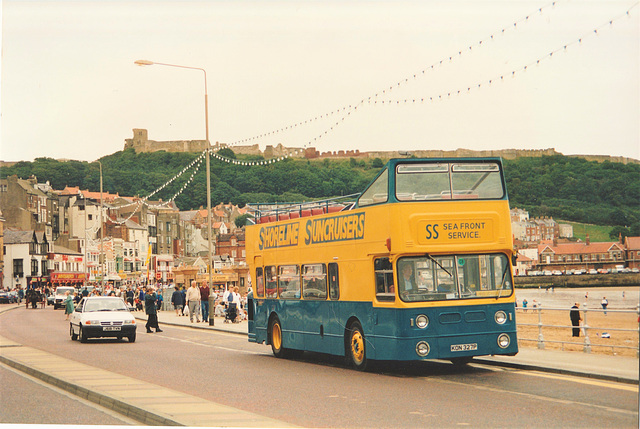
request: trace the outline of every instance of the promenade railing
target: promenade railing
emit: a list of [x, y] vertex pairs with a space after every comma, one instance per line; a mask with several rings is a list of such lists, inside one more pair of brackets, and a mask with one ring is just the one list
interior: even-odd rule
[[[575, 309], [568, 307], [544, 307], [539, 304], [535, 307], [523, 308], [519, 306], [516, 310], [516, 318], [518, 329], [518, 341], [522, 343], [535, 342], [538, 349], [545, 349], [546, 344], [557, 344], [563, 352], [566, 346], [580, 346], [585, 353], [591, 353], [594, 347], [611, 349], [612, 354], [616, 354], [616, 349], [635, 350], [635, 356], [640, 358], [640, 348], [639, 344], [640, 332], [640, 304], [634, 309], [614, 309], [588, 308], [585, 302], [579, 310], [582, 319], [579, 326], [549, 323], [548, 319], [556, 319], [561, 312], [568, 322], [570, 311]], [[596, 314], [608, 315], [629, 315], [629, 320], [623, 324], [633, 326], [633, 328], [626, 327], [604, 326], [603, 317], [598, 317], [597, 321], [592, 320]], [[616, 333], [633, 334], [626, 342], [636, 345], [622, 345], [615, 335]], [[579, 328], [581, 337], [571, 337], [571, 340], [559, 340], [558, 338], [568, 334], [575, 328]], [[531, 319], [534, 314], [537, 315], [537, 323], [521, 322], [517, 319]], [[597, 344], [592, 342], [594, 336], [600, 339]], [[534, 335], [537, 329], [537, 338], [526, 338]], [[551, 314], [553, 317], [544, 317]], [[591, 326], [592, 322], [598, 323]], [[559, 332], [564, 334], [558, 336]]]

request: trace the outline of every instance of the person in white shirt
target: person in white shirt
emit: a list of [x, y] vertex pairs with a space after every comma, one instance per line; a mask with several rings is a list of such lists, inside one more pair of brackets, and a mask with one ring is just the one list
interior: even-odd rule
[[199, 313], [200, 315], [200, 303], [201, 297], [200, 290], [196, 286], [196, 281], [192, 281], [190, 286], [186, 293], [186, 299], [189, 310], [190, 322], [193, 323], [194, 314], [196, 317], [196, 321]]

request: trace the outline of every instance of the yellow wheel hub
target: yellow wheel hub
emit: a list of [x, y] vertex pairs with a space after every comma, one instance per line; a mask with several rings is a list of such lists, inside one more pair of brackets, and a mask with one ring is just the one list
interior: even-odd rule
[[281, 348], [282, 344], [282, 335], [281, 328], [278, 322], [273, 325], [272, 334], [272, 338], [273, 346], [278, 350]]
[[356, 364], [362, 363], [364, 359], [364, 339], [362, 335], [359, 331], [352, 332], [351, 341], [351, 353]]

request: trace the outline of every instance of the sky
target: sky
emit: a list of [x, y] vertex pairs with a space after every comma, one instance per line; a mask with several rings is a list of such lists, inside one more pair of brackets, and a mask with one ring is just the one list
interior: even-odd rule
[[17, 161], [45, 157], [91, 161], [123, 149], [134, 128], [147, 128], [150, 140], [204, 140], [206, 133], [204, 72], [162, 65], [135, 66], [136, 59], [205, 69], [211, 143], [282, 145], [324, 151], [546, 149], [551, 147], [564, 154], [592, 154], [640, 158], [639, 7], [637, 0], [581, 0], [313, 1], [186, 1], [116, 0], [56, 1], [2, 0], [1, 130], [0, 161]]

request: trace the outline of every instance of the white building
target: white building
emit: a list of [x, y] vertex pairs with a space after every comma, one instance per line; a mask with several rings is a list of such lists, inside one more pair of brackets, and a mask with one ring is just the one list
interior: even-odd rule
[[44, 232], [37, 232], [30, 230], [26, 231], [9, 229], [4, 231], [4, 273], [3, 284], [10, 289], [14, 289], [19, 286], [25, 289], [30, 285], [37, 284], [45, 285], [48, 280], [48, 263], [49, 243]]

